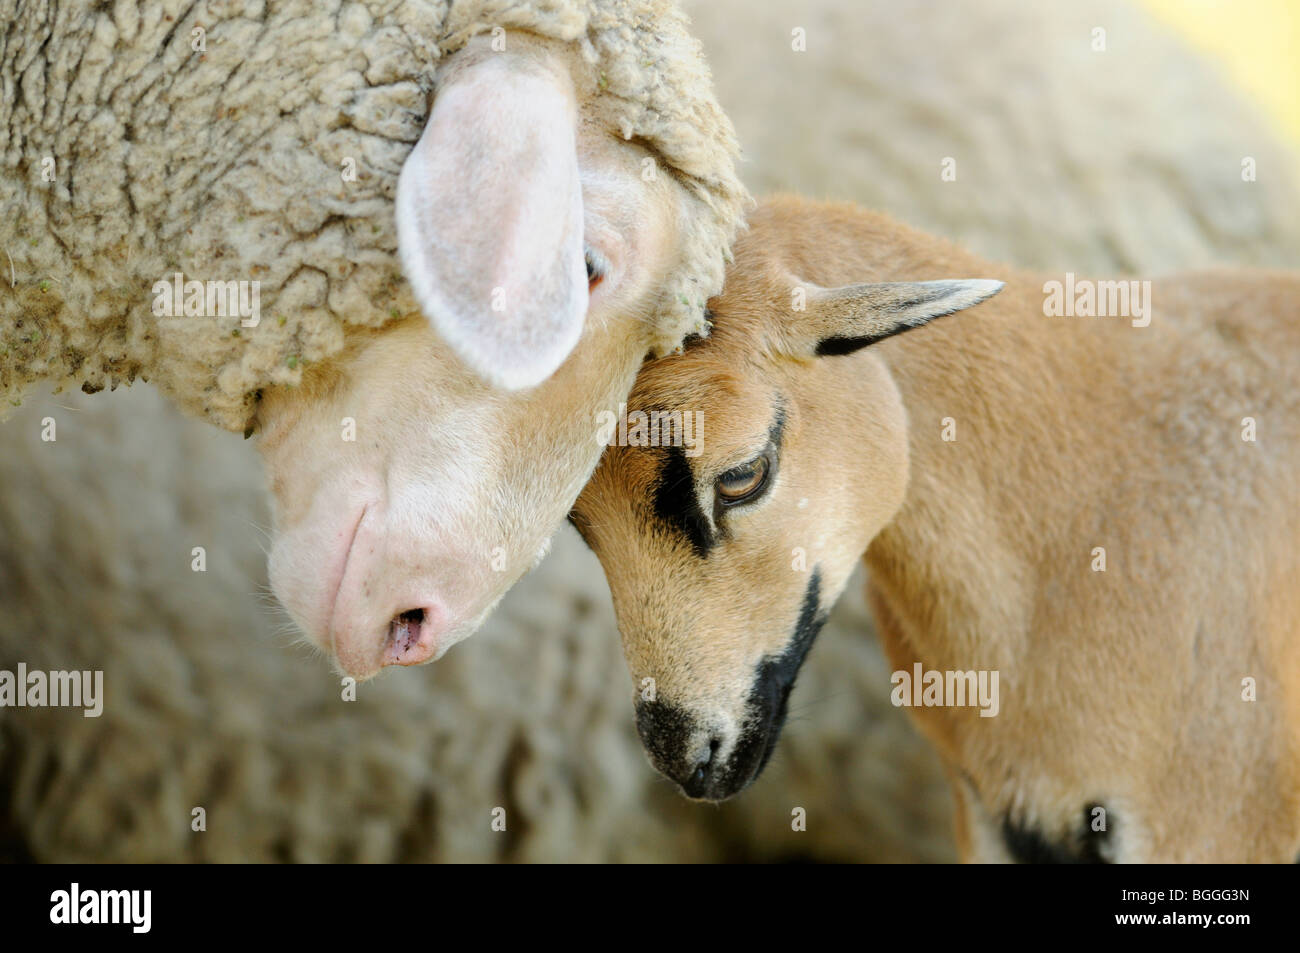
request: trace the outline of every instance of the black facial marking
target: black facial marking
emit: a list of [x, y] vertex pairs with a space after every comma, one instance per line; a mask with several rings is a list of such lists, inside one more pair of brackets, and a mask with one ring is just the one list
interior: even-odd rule
[[787, 713], [789, 696], [800, 668], [829, 614], [820, 612], [820, 569], [813, 569], [791, 642], [780, 656], [765, 660], [760, 666], [747, 706], [750, 713], [748, 725], [731, 758], [732, 766], [746, 774], [744, 783], [748, 783], [759, 775], [768, 762], [779, 738]]
[[1081, 826], [1075, 836], [1062, 843], [1052, 843], [1038, 830], [1024, 826], [1012, 820], [1009, 814], [1003, 816], [1002, 835], [1007, 850], [1014, 862], [1025, 864], [1092, 864], [1109, 863], [1103, 849], [1109, 847], [1115, 817], [1107, 810], [1107, 828], [1103, 831], [1092, 831], [1092, 811], [1102, 805], [1094, 803], [1084, 807]]
[[769, 430], [768, 449], [775, 463], [779, 455], [785, 422], [785, 409], [783, 403], [778, 403], [776, 416]]
[[[653, 504], [655, 515], [673, 531], [687, 540], [699, 558], [705, 559], [717, 544], [718, 536], [701, 507], [695, 485], [695, 476], [683, 447], [672, 447], [667, 449], [659, 476], [654, 489]], [[778, 404], [776, 415], [769, 429], [768, 452], [771, 460], [768, 478], [769, 485], [776, 477], [776, 466], [785, 420], [784, 408]], [[717, 522], [720, 508], [715, 505], [714, 517]]]
[[[787, 696], [803, 662], [827, 616], [820, 613], [820, 569], [815, 567], [810, 577], [791, 642], [780, 656], [764, 662], [759, 675], [759, 684], [771, 680]], [[781, 713], [784, 717], [784, 698]]]
[[705, 559], [716, 543], [713, 531], [700, 506], [695, 487], [694, 474], [682, 447], [668, 448], [654, 493], [653, 505], [656, 516], [672, 530], [688, 540], [698, 558]]

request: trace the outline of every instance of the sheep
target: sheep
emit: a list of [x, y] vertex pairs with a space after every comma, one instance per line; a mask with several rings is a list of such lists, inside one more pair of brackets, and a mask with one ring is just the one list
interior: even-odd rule
[[678, 446], [611, 445], [571, 517], [604, 565], [638, 698], [635, 723], [652, 762], [690, 798], [725, 800], [753, 782], [774, 750], [798, 670], [859, 558], [865, 558], [876, 628], [893, 667], [891, 701], [908, 709], [941, 755], [953, 784], [961, 855], [976, 861], [1292, 861], [1300, 851], [1300, 484], [1300, 272], [1217, 270], [1112, 284], [1010, 270], [860, 207], [779, 197], [764, 203], [738, 243], [709, 338], [643, 369], [627, 406], [703, 414], [709, 436], [696, 456]]
[[[355, 703], [281, 631], [253, 594], [268, 581], [258, 530], [269, 518], [256, 450], [169, 406], [154, 388], [131, 387], [109, 394], [33, 395], [0, 429], [0, 667], [104, 668], [107, 705], [97, 720], [50, 710], [0, 709], [0, 856], [51, 861], [409, 860], [952, 860], [951, 800], [939, 759], [889, 699], [891, 666], [864, 632], [872, 624], [857, 585], [842, 596], [800, 675], [793, 717], [759, 785], [714, 809], [700, 812], [646, 767], [627, 709], [612, 612], [596, 559], [565, 526], [546, 560], [507, 595], [481, 632], [430, 668], [405, 670], [357, 686]], [[946, 7], [940, 20], [898, 3], [832, 0], [800, 5], [714, 0], [689, 6], [724, 108], [746, 146], [745, 181], [754, 192], [784, 188], [859, 200], [953, 233], [986, 256], [1048, 267], [1149, 271], [1192, 260], [1282, 261], [1297, 244], [1295, 187], [1267, 134], [1213, 72], [1121, 3], [1027, 5], [996, 0]], [[1111, 27], [1112, 51], [1101, 56], [1075, 41], [1099, 23]], [[1244, 153], [1259, 159], [1258, 182], [1223, 182]], [[958, 158], [957, 181], [939, 179], [942, 157]], [[494, 806], [508, 807], [507, 830], [489, 829]], [[45, 417], [58, 421], [58, 442], [40, 441]], [[807, 30], [807, 52], [789, 48], [794, 26]], [[193, 807], [206, 807], [207, 831], [191, 831]], [[206, 548], [207, 572], [192, 572], [193, 548]], [[1018, 82], [1025, 69], [1041, 63], [1044, 82]], [[806, 829], [792, 830], [793, 809], [806, 812]]]
[[271, 583], [307, 637], [353, 677], [368, 678], [384, 665], [428, 662], [474, 631], [513, 582], [534, 565], [600, 452], [573, 426], [597, 405], [624, 395], [645, 353], [670, 350], [703, 326], [703, 300], [720, 286], [724, 257], [748, 196], [734, 173], [735, 135], [715, 100], [699, 47], [671, 0], [457, 0], [453, 3], [315, 0], [118, 3], [109, 10], [3, 3], [0, 127], [8, 133], [0, 176], [0, 240], [11, 272], [0, 296], [0, 392], [13, 401], [38, 381], [92, 391], [145, 377], [184, 409], [232, 431], [258, 432], [276, 502]]

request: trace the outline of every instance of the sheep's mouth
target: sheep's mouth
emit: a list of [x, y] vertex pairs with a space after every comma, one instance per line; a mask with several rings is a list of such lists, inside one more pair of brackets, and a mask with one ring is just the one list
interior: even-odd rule
[[326, 618], [326, 636], [336, 655], [339, 647], [336, 629], [336, 619], [339, 601], [353, 549], [359, 531], [369, 509], [369, 503], [362, 509], [351, 529], [346, 546], [343, 548], [337, 572], [334, 577], [330, 595], [330, 602], [328, 614]]
[[422, 627], [425, 620], [425, 609], [415, 609], [403, 612], [393, 618], [390, 623], [388, 636], [390, 652], [395, 652], [399, 657], [411, 651], [419, 641]]

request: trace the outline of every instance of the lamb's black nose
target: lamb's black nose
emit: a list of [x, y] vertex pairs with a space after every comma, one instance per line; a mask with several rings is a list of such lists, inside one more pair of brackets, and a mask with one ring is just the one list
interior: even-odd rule
[[709, 748], [694, 763], [692, 772], [690, 763], [686, 767], [690, 773], [684, 780], [674, 777], [688, 797], [695, 798], [704, 797], [709, 788], [714, 774], [716, 762], [715, 756], [720, 742], [718, 738], [712, 737], [709, 742]]
[[721, 740], [715, 736], [706, 736], [688, 713], [672, 704], [657, 702], [638, 702], [636, 706], [636, 722], [638, 733], [648, 754], [657, 769], [680, 786], [685, 795], [692, 798], [706, 797], [718, 768], [716, 754]]

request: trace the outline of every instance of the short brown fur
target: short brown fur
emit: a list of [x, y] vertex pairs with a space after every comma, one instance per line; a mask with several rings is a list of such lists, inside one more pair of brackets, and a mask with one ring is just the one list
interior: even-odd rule
[[[1002, 710], [986, 719], [973, 708], [913, 708], [956, 783], [961, 853], [970, 860], [1007, 860], [1003, 822], [1036, 831], [1049, 843], [1073, 842], [1087, 804], [1105, 804], [1111, 826], [1106, 859], [1145, 861], [1292, 861], [1300, 847], [1300, 279], [1294, 274], [1222, 270], [1153, 281], [1151, 326], [1134, 328], [1124, 317], [1045, 317], [1043, 277], [1015, 272], [860, 208], [780, 198], [762, 203], [738, 244], [709, 338], [644, 368], [627, 406], [703, 411], [703, 452], [691, 464], [703, 498], [718, 475], [761, 449], [778, 405], [785, 417], [779, 472], [761, 501], [723, 514], [718, 545], [703, 559], [653, 517], [651, 502], [665, 450], [611, 446], [575, 509], [574, 520], [605, 566], [633, 679], [653, 678], [656, 692], [723, 738], [741, 729], [755, 666], [785, 650], [813, 567], [821, 571], [821, 611], [827, 611], [865, 551], [869, 594], [883, 646], [896, 669], [998, 670]], [[844, 356], [812, 357], [807, 313], [791, 310], [793, 287], [978, 276], [1003, 278], [1006, 289], [985, 304]], [[1243, 417], [1257, 421], [1257, 441], [1242, 440]], [[1105, 547], [1106, 570], [1093, 571], [1094, 548]], [[1255, 679], [1256, 701], [1242, 700], [1245, 678]], [[941, 439], [945, 417], [955, 423], [955, 440]]]

